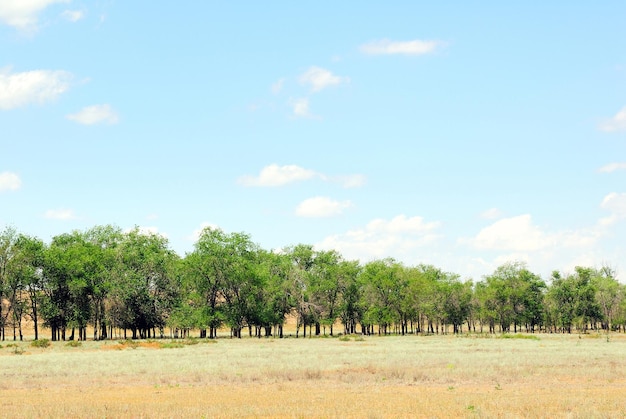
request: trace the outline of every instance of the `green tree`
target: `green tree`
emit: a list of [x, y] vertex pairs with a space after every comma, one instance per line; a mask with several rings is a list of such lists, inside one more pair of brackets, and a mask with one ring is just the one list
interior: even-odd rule
[[176, 305], [180, 288], [180, 280], [176, 276], [177, 270], [178, 256], [168, 248], [167, 239], [157, 234], [145, 234], [137, 228], [125, 234], [117, 249], [117, 254], [120, 271], [116, 276], [111, 293], [111, 320], [115, 326], [125, 330], [131, 330], [133, 339], [155, 337], [158, 331], [162, 337], [169, 317]]
[[497, 268], [492, 275], [487, 276], [484, 280], [484, 284], [477, 288], [482, 304], [483, 315], [488, 322], [496, 321], [500, 326], [502, 333], [510, 330], [512, 324], [515, 332], [522, 325], [526, 325], [527, 329], [534, 330], [535, 325], [539, 324], [543, 316], [543, 299], [545, 284], [540, 277], [529, 271], [523, 263], [516, 262], [504, 264]]

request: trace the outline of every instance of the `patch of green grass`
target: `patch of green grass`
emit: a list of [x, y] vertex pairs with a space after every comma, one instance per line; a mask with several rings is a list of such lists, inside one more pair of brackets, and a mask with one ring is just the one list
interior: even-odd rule
[[351, 338], [350, 337], [346, 335], [343, 335], [339, 337], [338, 340], [344, 342], [351, 341]]
[[13, 348], [13, 349], [12, 353], [16, 355], [22, 355], [25, 351], [24, 349], [17, 344], [13, 343], [15, 344], [8, 344], [7, 347], [9, 347]]
[[515, 333], [517, 334], [503, 334], [499, 336], [499, 338], [504, 339], [516, 339], [535, 340], [540, 340], [539, 336], [528, 334]]
[[80, 341], [70, 341], [66, 343], [65, 346], [71, 347], [75, 347], [74, 348], [82, 346], [82, 342]]
[[190, 338], [186, 338], [181, 342], [185, 345], [196, 345], [200, 343], [200, 339], [192, 337], [188, 337]]
[[163, 342], [158, 345], [162, 349], [171, 349], [184, 348], [186, 345], [184, 343], [175, 341], [172, 341], [168, 342]]
[[139, 346], [139, 342], [129, 339], [125, 339], [127, 340], [122, 340], [118, 341], [119, 344], [123, 346], [127, 346], [133, 348], [131, 349], [135, 349]]

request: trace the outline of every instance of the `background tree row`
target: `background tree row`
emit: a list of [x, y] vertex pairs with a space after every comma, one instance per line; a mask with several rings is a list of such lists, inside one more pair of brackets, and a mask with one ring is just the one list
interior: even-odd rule
[[363, 263], [345, 260], [337, 251], [316, 251], [313, 246], [300, 244], [275, 252], [262, 249], [245, 233], [228, 234], [218, 229], [205, 228], [191, 251], [182, 258], [171, 250], [165, 237], [153, 234], [143, 234], [137, 229], [125, 232], [114, 226], [97, 226], [91, 229], [54, 236], [49, 244], [7, 226], [0, 234], [0, 338], [22, 339], [25, 320], [32, 326], [37, 340], [44, 326], [53, 340], [88, 339], [87, 330], [92, 331], [92, 339], [123, 338], [183, 337], [195, 330], [202, 337], [215, 338], [219, 330], [228, 329], [232, 337], [251, 336], [283, 336], [286, 319], [296, 319], [295, 337], [337, 333], [337, 325], [341, 325], [341, 333], [386, 334], [486, 332], [564, 332], [595, 330], [626, 330], [626, 287], [615, 279], [615, 273], [609, 268], [577, 267], [573, 273], [565, 274], [555, 271], [547, 282], [520, 263], [504, 264], [477, 282], [461, 280], [459, 276], [429, 265], [408, 266], [389, 258]]

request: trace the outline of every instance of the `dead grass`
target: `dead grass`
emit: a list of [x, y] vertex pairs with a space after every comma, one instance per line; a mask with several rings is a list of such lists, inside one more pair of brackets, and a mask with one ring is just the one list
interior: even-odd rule
[[25, 350], [21, 356], [14, 356], [12, 347], [0, 348], [0, 400], [3, 416], [18, 417], [333, 417], [373, 418], [394, 417], [626, 417], [626, 364], [622, 361], [626, 350], [626, 335], [612, 335], [610, 341], [561, 335], [539, 335], [539, 339], [479, 339], [472, 335], [449, 336], [366, 338], [361, 342], [335, 339], [265, 339], [219, 340], [217, 344], [203, 344], [203, 340], [189, 344], [158, 340], [139, 342], [134, 349], [125, 342], [85, 342], [78, 349], [57, 341], [45, 349], [31, 347], [25, 342], [16, 347]]

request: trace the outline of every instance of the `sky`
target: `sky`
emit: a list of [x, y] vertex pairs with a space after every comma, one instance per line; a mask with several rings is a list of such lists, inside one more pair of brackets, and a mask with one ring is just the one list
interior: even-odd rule
[[477, 281], [506, 262], [522, 262], [547, 280], [553, 270], [572, 272], [575, 266], [613, 267], [623, 283], [626, 279], [626, 3], [622, 1], [588, 2], [374, 2], [261, 2], [68, 0], [0, 0], [0, 223], [49, 242], [55, 235], [107, 224], [159, 233], [181, 257], [192, 250], [198, 234], [206, 226], [250, 234], [252, 241], [269, 250], [304, 243], [364, 262], [389, 256], [407, 265], [429, 264]]

